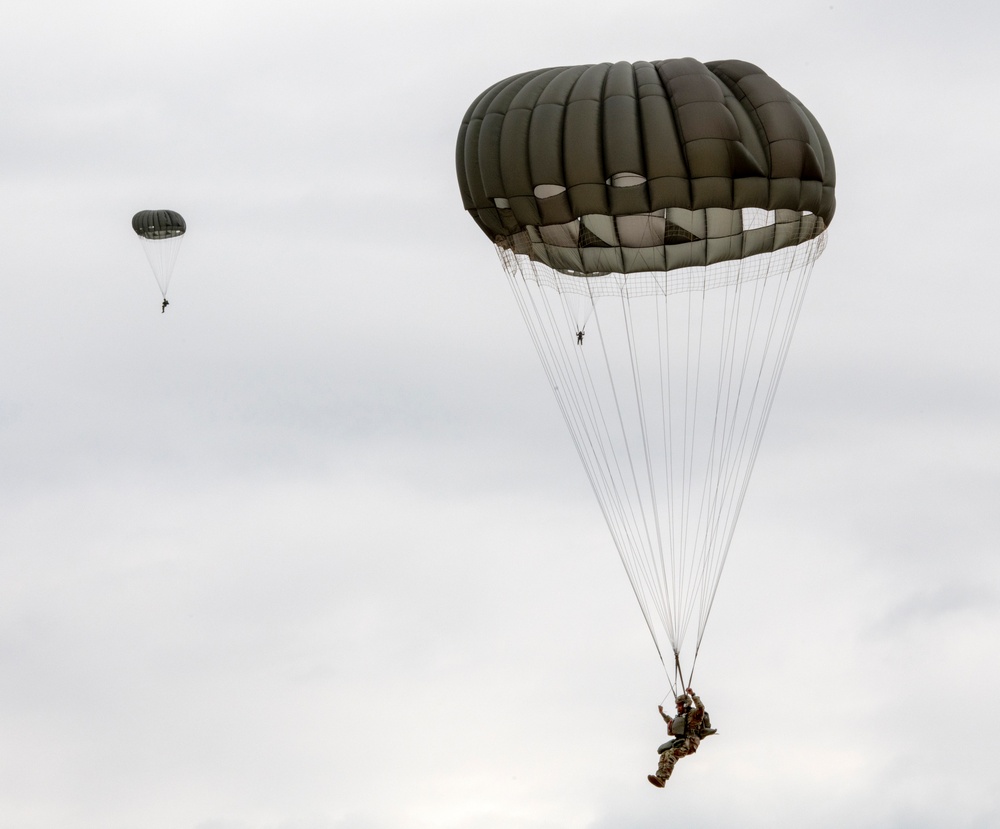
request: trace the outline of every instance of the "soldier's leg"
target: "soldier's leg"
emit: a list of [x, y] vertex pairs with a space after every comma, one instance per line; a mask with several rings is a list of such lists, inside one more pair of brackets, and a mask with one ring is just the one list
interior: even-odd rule
[[679, 756], [676, 752], [676, 746], [661, 754], [657, 771], [655, 776], [659, 779], [664, 782], [670, 778], [677, 760]]

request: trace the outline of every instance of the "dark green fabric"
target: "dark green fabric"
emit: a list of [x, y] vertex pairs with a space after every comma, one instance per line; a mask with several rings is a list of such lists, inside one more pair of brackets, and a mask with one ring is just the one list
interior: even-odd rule
[[183, 235], [186, 231], [186, 223], [180, 214], [171, 210], [143, 210], [135, 214], [132, 219], [132, 227], [138, 236], [149, 239], [161, 239]]
[[[491, 240], [539, 259], [564, 258], [550, 238], [542, 241], [539, 228], [565, 226], [573, 236], [593, 238], [572, 228], [586, 216], [651, 216], [671, 222], [670, 209], [696, 212], [704, 224], [735, 242], [709, 250], [707, 237], [699, 240], [705, 250], [677, 257], [663, 268], [702, 264], [784, 246], [817, 236], [829, 225], [835, 210], [835, 168], [830, 146], [818, 122], [801, 103], [755, 65], [733, 60], [707, 63], [685, 58], [654, 62], [620, 63], [543, 69], [513, 76], [485, 90], [468, 109], [459, 133], [456, 156], [458, 179], [465, 207]], [[771, 243], [744, 237], [740, 224], [743, 207], [777, 211], [784, 221], [796, 223], [796, 232], [774, 233]], [[632, 247], [625, 239], [611, 239], [611, 248]], [[571, 247], [584, 248], [590, 243], [577, 240]], [[717, 208], [731, 213], [708, 217]]]

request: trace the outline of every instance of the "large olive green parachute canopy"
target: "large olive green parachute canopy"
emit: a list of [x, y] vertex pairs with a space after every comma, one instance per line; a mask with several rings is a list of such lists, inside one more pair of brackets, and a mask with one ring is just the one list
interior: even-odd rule
[[186, 230], [186, 222], [177, 211], [161, 209], [162, 210], [141, 210], [132, 217], [132, 227], [140, 239], [162, 295], [165, 300], [179, 248]]
[[[457, 140], [457, 173], [464, 206], [495, 247], [672, 686], [688, 687], [814, 262], [823, 250], [835, 207], [833, 156], [821, 126], [802, 104], [755, 65], [735, 60], [706, 63], [688, 59], [551, 68], [519, 74], [488, 88], [468, 109]], [[693, 653], [685, 643], [688, 632], [696, 633]]]
[[817, 121], [802, 104], [755, 65], [735, 60], [701, 63], [691, 57], [653, 62], [625, 62], [544, 69], [518, 74], [489, 88], [469, 108], [459, 134], [457, 150], [458, 177], [465, 207], [491, 240], [568, 273], [668, 270], [730, 260], [799, 243], [819, 235], [834, 216], [835, 169], [829, 143]]

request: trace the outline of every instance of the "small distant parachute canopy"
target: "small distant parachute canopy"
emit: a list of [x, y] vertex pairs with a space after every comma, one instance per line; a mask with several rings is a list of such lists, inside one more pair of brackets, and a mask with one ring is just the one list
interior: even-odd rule
[[143, 210], [135, 214], [132, 219], [132, 225], [135, 232], [144, 239], [157, 240], [183, 235], [186, 231], [186, 222], [180, 214], [171, 210]]
[[140, 239], [162, 295], [166, 298], [169, 283], [182, 239], [186, 231], [186, 222], [180, 214], [171, 210], [141, 210], [132, 217], [132, 227]]

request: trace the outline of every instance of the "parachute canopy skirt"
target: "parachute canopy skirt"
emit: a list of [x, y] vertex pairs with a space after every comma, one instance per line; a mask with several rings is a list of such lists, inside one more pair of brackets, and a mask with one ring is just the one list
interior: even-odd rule
[[132, 227], [140, 239], [162, 295], [165, 298], [182, 238], [186, 231], [186, 223], [180, 214], [171, 210], [141, 210], [132, 217]]
[[[461, 125], [455, 154], [463, 205], [496, 248], [665, 667], [682, 683], [690, 679], [813, 263], [822, 252], [835, 208], [835, 167], [829, 143], [817, 120], [799, 101], [755, 65], [740, 61], [701, 62], [687, 59], [561, 67], [521, 73], [491, 86], [472, 103]], [[683, 649], [689, 630], [695, 631], [692, 651]]]

